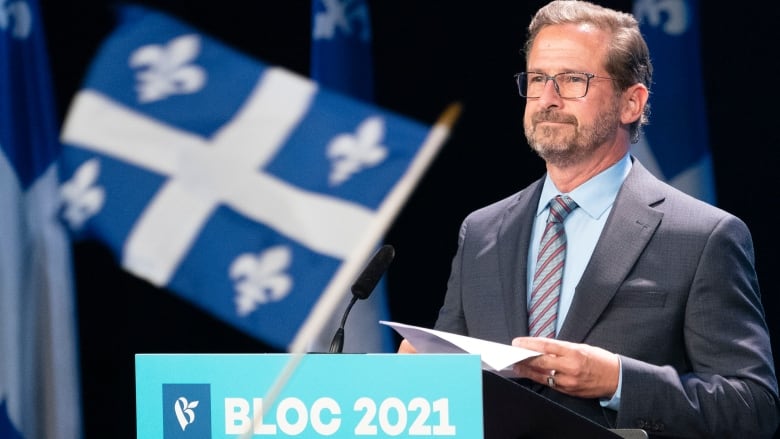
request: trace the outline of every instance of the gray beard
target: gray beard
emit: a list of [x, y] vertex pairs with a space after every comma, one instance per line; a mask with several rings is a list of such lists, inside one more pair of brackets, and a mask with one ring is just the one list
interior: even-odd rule
[[[612, 111], [601, 113], [591, 126], [575, 125], [574, 137], [571, 141], [564, 143], [537, 140], [537, 122], [545, 120], [556, 120], [556, 117], [550, 117], [543, 114], [533, 115], [531, 124], [525, 124], [525, 134], [529, 145], [547, 164], [559, 167], [568, 167], [580, 163], [595, 153], [614, 133], [620, 123], [618, 109], [613, 107]], [[541, 133], [545, 135], [544, 131], [553, 128], [542, 128]]]

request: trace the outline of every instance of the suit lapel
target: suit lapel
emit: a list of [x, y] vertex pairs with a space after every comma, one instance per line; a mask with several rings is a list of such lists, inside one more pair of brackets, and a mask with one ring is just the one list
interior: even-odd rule
[[657, 181], [638, 161], [634, 161], [633, 166], [618, 194], [611, 212], [589, 262], [577, 287], [567, 318], [557, 338], [578, 343], [584, 341], [589, 332], [611, 300], [648, 243], [662, 219], [663, 214], [652, 207], [664, 200], [659, 191], [655, 190]]
[[543, 179], [540, 179], [518, 194], [514, 203], [507, 209], [498, 231], [497, 243], [499, 254], [499, 277], [502, 281], [502, 294], [509, 339], [519, 336], [527, 335], [528, 331], [527, 312], [527, 256], [534, 217], [541, 193]]

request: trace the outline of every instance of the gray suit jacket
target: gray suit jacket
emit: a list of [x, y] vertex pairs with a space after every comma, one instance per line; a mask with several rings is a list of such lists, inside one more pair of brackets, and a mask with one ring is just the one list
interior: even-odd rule
[[[620, 355], [622, 367], [622, 398], [619, 412], [601, 408], [599, 401], [574, 398], [538, 385], [537, 389], [546, 396], [609, 428], [642, 428], [649, 432], [676, 437], [717, 438], [771, 437], [778, 425], [778, 388], [754, 263], [752, 239], [746, 225], [733, 215], [688, 196], [657, 179], [634, 158], [633, 167], [622, 186], [595, 250], [577, 287], [569, 313], [557, 339], [597, 346]], [[462, 224], [445, 299], [435, 325], [437, 329], [508, 344], [514, 337], [527, 335], [527, 257], [533, 217], [540, 196], [543, 178], [516, 194], [471, 213]]]

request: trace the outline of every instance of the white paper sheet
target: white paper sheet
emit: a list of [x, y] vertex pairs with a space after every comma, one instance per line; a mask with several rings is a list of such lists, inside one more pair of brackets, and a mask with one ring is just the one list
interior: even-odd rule
[[541, 354], [538, 352], [513, 346], [460, 335], [395, 322], [382, 321], [378, 323], [390, 326], [414, 346], [418, 353], [459, 353], [480, 354], [484, 369], [500, 372], [504, 375], [511, 371], [511, 366], [520, 361]]

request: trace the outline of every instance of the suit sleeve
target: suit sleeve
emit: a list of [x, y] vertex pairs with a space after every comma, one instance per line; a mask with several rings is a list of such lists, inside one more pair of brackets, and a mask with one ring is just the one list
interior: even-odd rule
[[734, 432], [740, 432], [740, 437], [760, 438], [772, 436], [778, 425], [778, 391], [770, 343], [755, 270], [752, 240], [746, 225], [736, 217], [726, 215], [713, 229], [700, 257], [684, 314], [683, 334], [689, 370], [681, 371], [669, 366], [651, 364], [626, 357], [621, 358], [623, 370], [623, 393], [617, 421], [619, 428], [642, 428], [650, 432], [659, 431], [679, 437], [733, 437]]
[[465, 335], [468, 334], [466, 325], [461, 292], [461, 264], [463, 257], [463, 251], [468, 221], [468, 217], [461, 225], [459, 231], [457, 252], [453, 259], [445, 297], [444, 301], [435, 324], [435, 329], [448, 332]]

